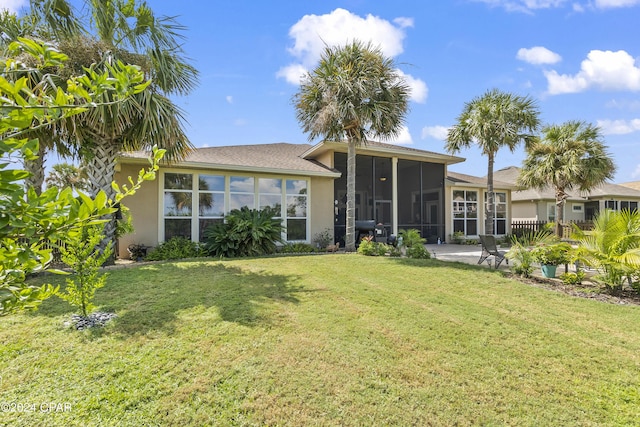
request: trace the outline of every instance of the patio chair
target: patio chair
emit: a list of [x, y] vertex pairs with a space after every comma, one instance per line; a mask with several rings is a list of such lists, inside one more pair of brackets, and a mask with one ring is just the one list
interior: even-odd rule
[[479, 235], [480, 241], [482, 245], [482, 253], [480, 258], [477, 264], [480, 264], [485, 261], [488, 257], [493, 256], [494, 260], [496, 270], [504, 259], [508, 266], [508, 259], [505, 258], [505, 252], [498, 250], [495, 238], [493, 235]]

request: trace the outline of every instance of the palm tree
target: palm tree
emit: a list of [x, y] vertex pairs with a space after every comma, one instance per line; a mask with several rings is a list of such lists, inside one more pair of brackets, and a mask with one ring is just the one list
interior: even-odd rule
[[485, 221], [485, 234], [494, 234], [494, 195], [493, 174], [495, 157], [500, 147], [507, 147], [513, 152], [522, 141], [527, 145], [535, 138], [533, 134], [539, 127], [539, 111], [536, 103], [532, 98], [519, 96], [493, 89], [465, 104], [463, 111], [457, 119], [457, 124], [450, 128], [447, 135], [446, 150], [452, 154], [459, 152], [463, 148], [469, 148], [473, 143], [477, 144], [488, 159], [487, 186], [487, 197]]
[[[123, 0], [84, 0], [91, 17], [79, 26], [68, 22], [79, 22], [66, 0], [32, 0], [32, 10], [44, 16], [46, 22], [64, 22], [63, 28], [88, 28], [93, 37], [77, 33], [70, 37], [67, 31], [56, 33], [56, 40], [60, 42], [63, 51], [77, 61], [67, 65], [71, 71], [75, 67], [86, 67], [93, 63], [106, 67], [114, 61], [121, 60], [126, 63], [139, 65], [152, 83], [146, 90], [118, 104], [110, 104], [108, 98], [98, 100], [107, 103], [65, 122], [64, 135], [69, 143], [77, 147], [80, 155], [85, 161], [92, 195], [103, 189], [110, 197], [114, 194], [111, 186], [114, 176], [117, 156], [121, 151], [144, 149], [156, 145], [167, 150], [166, 160], [172, 161], [184, 158], [193, 148], [183, 129], [183, 112], [167, 97], [172, 94], [186, 95], [197, 85], [197, 71], [184, 57], [180, 44], [181, 32], [185, 29], [170, 17], [156, 17], [146, 3]], [[106, 242], [113, 239], [116, 224], [112, 222], [105, 227]]]
[[60, 189], [66, 188], [70, 188], [74, 190], [87, 191], [88, 185], [87, 176], [83, 166], [66, 163], [60, 163], [53, 166], [46, 178], [47, 187], [56, 187]]
[[348, 146], [347, 163], [347, 202], [345, 248], [348, 251], [355, 251], [355, 193], [356, 147], [366, 142], [368, 138], [390, 139], [398, 135], [404, 122], [404, 117], [408, 109], [409, 88], [398, 72], [392, 60], [383, 56], [381, 50], [370, 43], [364, 44], [358, 40], [344, 46], [325, 47], [318, 66], [304, 77], [299, 91], [294, 97], [297, 118], [310, 141], [318, 137], [338, 141], [346, 141]]
[[615, 171], [615, 166], [603, 143], [599, 128], [581, 121], [569, 121], [559, 125], [549, 125], [542, 129], [542, 139], [537, 140], [529, 147], [527, 156], [517, 182], [519, 186], [526, 188], [543, 188], [551, 185], [555, 189], [556, 212], [556, 235], [561, 236], [564, 217], [564, 207], [568, 190], [576, 189], [582, 192], [588, 191], [612, 178]]

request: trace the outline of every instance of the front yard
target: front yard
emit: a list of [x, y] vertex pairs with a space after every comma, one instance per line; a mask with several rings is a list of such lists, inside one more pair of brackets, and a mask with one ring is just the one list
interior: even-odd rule
[[107, 286], [97, 292], [96, 303], [102, 311], [114, 311], [118, 316], [105, 327], [78, 332], [64, 326], [73, 312], [66, 303], [52, 298], [38, 312], [5, 318], [0, 321], [0, 400], [3, 412], [0, 425], [28, 426], [315, 425], [633, 425], [640, 417], [640, 307], [584, 299], [523, 284], [486, 268], [437, 261], [366, 257], [355, 255], [326, 255], [216, 261], [211, 259], [145, 265], [111, 271]]

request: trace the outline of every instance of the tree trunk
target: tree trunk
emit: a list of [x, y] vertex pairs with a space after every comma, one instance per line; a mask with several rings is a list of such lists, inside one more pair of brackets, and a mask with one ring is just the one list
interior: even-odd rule
[[556, 207], [555, 205], [556, 212], [555, 234], [560, 238], [564, 237], [563, 236], [563, 229], [562, 231], [564, 220], [564, 206], [566, 198], [566, 194], [563, 188], [558, 187], [556, 190]]
[[345, 251], [350, 252], [355, 251], [355, 199], [356, 177], [356, 142], [350, 139], [348, 142], [347, 165], [347, 192], [346, 215]]
[[38, 158], [32, 160], [24, 161], [23, 164], [24, 169], [32, 175], [25, 179], [25, 187], [33, 187], [38, 195], [41, 195], [45, 177], [45, 171], [46, 149], [43, 143], [39, 143]]
[[[108, 140], [103, 141], [99, 141], [91, 147], [91, 157], [87, 162], [86, 167], [89, 183], [89, 193], [93, 198], [101, 189], [105, 192], [108, 199], [114, 200], [115, 192], [111, 186], [114, 179], [116, 160], [119, 153], [118, 145]], [[102, 252], [111, 241], [115, 248], [115, 239], [116, 221], [114, 215], [110, 215], [109, 221], [105, 223], [104, 233], [105, 237], [99, 246]], [[104, 264], [111, 265], [115, 263], [114, 250], [113, 254]]]
[[485, 234], [492, 235], [494, 234], [494, 220], [495, 212], [494, 214], [495, 205], [494, 201], [495, 197], [494, 190], [493, 178], [494, 174], [494, 154], [489, 152], [488, 159], [487, 189], [487, 197], [485, 217]]

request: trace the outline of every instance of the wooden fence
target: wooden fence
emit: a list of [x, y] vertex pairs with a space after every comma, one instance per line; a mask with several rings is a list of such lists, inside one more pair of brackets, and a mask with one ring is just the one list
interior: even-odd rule
[[[519, 237], [527, 233], [536, 232], [547, 227], [553, 227], [553, 223], [549, 223], [546, 221], [513, 221], [511, 230], [512, 234]], [[571, 221], [562, 225], [562, 231], [563, 229], [562, 238], [565, 239], [570, 239], [575, 225], [582, 230], [591, 230], [594, 224], [590, 221]]]

